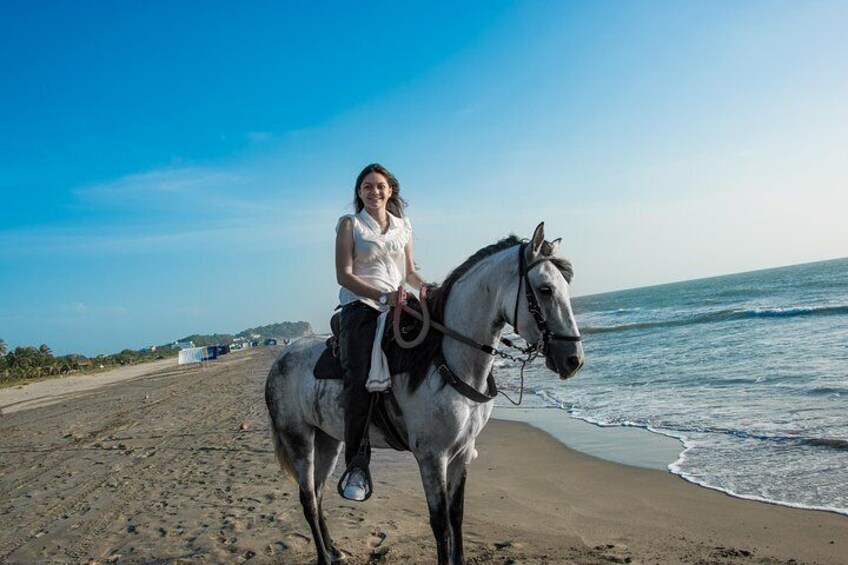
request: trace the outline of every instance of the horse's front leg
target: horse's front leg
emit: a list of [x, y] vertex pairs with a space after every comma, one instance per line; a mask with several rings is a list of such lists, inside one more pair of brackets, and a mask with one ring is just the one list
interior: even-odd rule
[[436, 540], [438, 561], [439, 565], [447, 565], [449, 561], [450, 527], [446, 476], [447, 464], [443, 457], [433, 457], [419, 460], [419, 467], [429, 509], [431, 527]]
[[447, 472], [448, 509], [451, 534], [451, 554], [452, 562], [456, 565], [464, 565], [463, 539], [462, 527], [464, 512], [464, 495], [467, 472], [465, 458], [457, 457], [449, 464]]

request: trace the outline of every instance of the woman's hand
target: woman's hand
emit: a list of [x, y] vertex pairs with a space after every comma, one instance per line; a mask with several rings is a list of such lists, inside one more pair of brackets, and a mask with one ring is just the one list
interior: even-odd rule
[[[390, 307], [394, 307], [397, 306], [398, 293], [396, 290], [391, 292], [387, 293], [387, 302]], [[406, 304], [406, 293], [404, 292], [402, 296], [402, 305]]]

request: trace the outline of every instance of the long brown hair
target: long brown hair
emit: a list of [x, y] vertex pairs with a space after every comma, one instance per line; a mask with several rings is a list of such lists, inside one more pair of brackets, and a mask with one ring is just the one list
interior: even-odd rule
[[398, 217], [404, 217], [404, 209], [407, 205], [406, 201], [400, 197], [400, 184], [396, 177], [383, 166], [377, 163], [373, 163], [366, 166], [359, 174], [356, 180], [354, 188], [354, 206], [357, 213], [361, 211], [364, 207], [364, 203], [359, 196], [358, 191], [363, 179], [370, 173], [375, 172], [385, 176], [393, 192], [386, 205], [387, 211]]

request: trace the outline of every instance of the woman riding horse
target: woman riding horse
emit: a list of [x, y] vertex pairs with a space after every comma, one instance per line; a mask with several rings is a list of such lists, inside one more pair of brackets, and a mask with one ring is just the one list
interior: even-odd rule
[[363, 169], [357, 177], [354, 189], [355, 214], [343, 216], [338, 220], [335, 252], [336, 276], [341, 287], [339, 296], [342, 307], [340, 319], [340, 359], [345, 372], [344, 382], [345, 400], [345, 462], [348, 472], [342, 495], [349, 500], [362, 501], [367, 498], [370, 446], [365, 437], [371, 394], [366, 389], [379, 315], [395, 303], [397, 288], [406, 282], [417, 289], [426, 284], [415, 270], [412, 246], [412, 225], [403, 213], [406, 203], [400, 196], [400, 186], [396, 177], [380, 164], [370, 164]]
[[[571, 264], [556, 255], [560, 240], [545, 241], [543, 224], [539, 224], [529, 241], [510, 236], [478, 250], [446, 277], [439, 290], [429, 297], [432, 317], [446, 328], [443, 335], [432, 332], [417, 351], [418, 355], [408, 370], [391, 375], [391, 401], [387, 406], [388, 416], [414, 456], [420, 472], [436, 547], [436, 559], [442, 565], [464, 564], [463, 543], [464, 496], [468, 464], [476, 456], [475, 441], [491, 415], [497, 390], [492, 370], [496, 357], [516, 358], [498, 347], [515, 345], [500, 338], [508, 324], [529, 344], [521, 350], [529, 357], [544, 355], [545, 365], [563, 379], [571, 378], [582, 366], [584, 357], [579, 332], [570, 302]], [[345, 382], [315, 378], [315, 366], [327, 350], [326, 336], [303, 336], [285, 347], [271, 366], [266, 383], [265, 398], [270, 418], [275, 452], [282, 471], [297, 482], [301, 505], [312, 534], [319, 565], [343, 561], [344, 555], [331, 538], [322, 507], [324, 490], [338, 459], [345, 436]], [[375, 448], [393, 447], [384, 430], [372, 424], [368, 434]], [[385, 289], [362, 297], [378, 300]], [[350, 239], [356, 224], [351, 220]]]

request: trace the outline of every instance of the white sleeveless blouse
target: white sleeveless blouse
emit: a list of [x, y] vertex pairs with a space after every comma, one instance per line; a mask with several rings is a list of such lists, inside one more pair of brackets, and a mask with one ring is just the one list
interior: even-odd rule
[[[354, 251], [353, 256], [353, 273], [370, 285], [384, 292], [395, 291], [406, 279], [406, 266], [405, 247], [412, 234], [412, 226], [408, 218], [399, 218], [387, 212], [389, 227], [385, 234], [381, 233], [379, 224], [363, 209], [359, 213], [343, 216], [336, 225], [336, 233], [343, 219], [351, 218], [353, 225]], [[345, 287], [340, 287], [339, 300], [341, 306], [359, 300], [379, 310], [386, 310], [377, 301], [358, 296]]]

